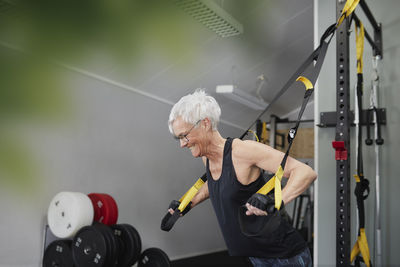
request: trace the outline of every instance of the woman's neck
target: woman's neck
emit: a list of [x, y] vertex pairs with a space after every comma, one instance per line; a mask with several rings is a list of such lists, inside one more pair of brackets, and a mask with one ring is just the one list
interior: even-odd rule
[[223, 138], [218, 131], [212, 131], [208, 139], [208, 143], [207, 143], [205, 156], [211, 161], [217, 161], [221, 159], [223, 155], [223, 152], [226, 139]]

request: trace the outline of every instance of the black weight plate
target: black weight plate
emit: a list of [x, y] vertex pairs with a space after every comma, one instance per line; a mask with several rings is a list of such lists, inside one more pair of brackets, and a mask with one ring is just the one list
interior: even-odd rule
[[114, 237], [113, 231], [109, 226], [105, 225], [103, 226], [105, 226], [107, 230], [107, 234], [110, 238], [111, 244], [110, 263], [109, 267], [110, 266], [117, 266], [118, 257], [118, 253], [120, 249], [120, 244], [115, 236]]
[[92, 225], [104, 236], [106, 247], [106, 251], [107, 251], [104, 262], [104, 266], [109, 267], [107, 266], [112, 266], [112, 258], [111, 256], [113, 252], [113, 248], [111, 242], [112, 242], [110, 237], [109, 234], [109, 233], [104, 225], [100, 223], [96, 223]]
[[[127, 257], [125, 254], [125, 245], [123, 241], [120, 237], [115, 235], [114, 230], [113, 228], [112, 228], [113, 232], [118, 244], [119, 244], [119, 249], [117, 253], [117, 255], [116, 266], [120, 267], [124, 267], [122, 258]], [[114, 226], [109, 226], [112, 227], [113, 227]]]
[[135, 242], [135, 247], [130, 251], [136, 252], [135, 256], [132, 260], [134, 261], [135, 264], [139, 259], [141, 254], [142, 246], [141, 239], [139, 234], [137, 230], [132, 226], [128, 225], [127, 227], [128, 231], [132, 236]]
[[72, 245], [72, 257], [74, 262], [77, 267], [96, 267], [107, 266], [107, 255], [109, 252], [109, 248], [108, 241], [102, 232], [97, 227], [91, 226], [85, 226], [78, 231], [73, 240]]
[[44, 253], [43, 262], [43, 267], [52, 267], [56, 266], [61, 267], [73, 267], [73, 264], [71, 248], [71, 241], [67, 240], [56, 240], [51, 243], [46, 249]]
[[118, 259], [118, 266], [124, 267], [127, 266], [131, 266], [137, 262], [140, 256], [141, 250], [141, 241], [140, 236], [136, 229], [132, 226], [128, 224], [117, 224], [110, 227], [113, 229], [114, 234], [120, 241], [122, 245], [120, 251]]
[[165, 252], [158, 248], [149, 248], [144, 251], [141, 255], [138, 265], [138, 267], [170, 267], [170, 262], [169, 258]]
[[95, 226], [93, 227], [97, 227], [103, 234], [107, 242], [106, 241], [108, 249], [107, 252], [106, 265], [104, 266], [111, 267], [116, 266], [117, 262], [117, 258], [119, 249], [119, 245], [113, 233], [112, 229], [108, 226], [101, 223], [97, 223], [93, 225]]

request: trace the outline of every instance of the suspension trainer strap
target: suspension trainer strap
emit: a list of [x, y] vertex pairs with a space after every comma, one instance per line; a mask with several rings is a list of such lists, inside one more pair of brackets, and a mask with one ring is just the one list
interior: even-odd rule
[[[314, 87], [312, 82], [307, 78], [303, 76], [299, 76], [297, 81], [301, 81], [305, 85], [306, 89], [301, 108], [299, 112], [297, 120], [295, 126], [289, 130], [288, 137], [288, 147], [286, 151], [278, 169], [273, 177], [262, 187], [256, 192], [260, 194], [267, 195], [271, 190], [275, 188], [274, 194], [275, 200], [275, 207], [278, 211], [280, 209], [282, 201], [281, 188], [281, 181], [283, 176], [284, 170], [285, 165], [294, 139], [297, 133], [298, 128], [300, 124], [301, 118], [309, 99], [313, 93]], [[314, 69], [314, 72], [319, 72], [322, 64], [318, 64], [318, 61], [315, 67], [320, 69]], [[319, 60], [323, 61], [325, 55], [320, 55]], [[326, 48], [323, 52], [326, 53]]]
[[350, 261], [353, 262], [357, 255], [361, 253], [363, 260], [367, 267], [371, 266], [369, 249], [365, 231], [365, 215], [364, 200], [368, 197], [369, 191], [369, 181], [364, 177], [363, 168], [362, 145], [363, 144], [362, 135], [361, 119], [362, 109], [363, 81], [363, 60], [364, 38], [364, 28], [361, 21], [355, 21], [356, 46], [357, 66], [357, 84], [356, 88], [357, 98], [357, 111], [358, 118], [356, 118], [357, 123], [356, 124], [358, 130], [357, 143], [356, 142], [357, 150], [357, 172], [354, 176], [356, 183], [355, 193], [357, 201], [359, 224], [358, 238], [351, 252], [351, 257]]
[[[328, 42], [323, 41], [319, 47], [313, 52], [317, 52], [314, 65], [308, 78], [300, 74], [303, 73], [295, 73], [297, 77], [296, 81], [299, 81], [303, 83], [306, 89], [303, 100], [295, 126], [290, 129], [287, 137], [288, 141], [288, 147], [280, 164], [277, 171], [271, 179], [254, 194], [250, 198], [247, 202], [253, 205], [258, 205], [256, 203], [252, 204], [255, 201], [261, 197], [266, 199], [268, 198], [267, 194], [274, 188], [274, 211], [268, 211], [268, 216], [250, 216], [251, 218], [245, 214], [247, 209], [245, 206], [239, 207], [238, 219], [240, 228], [243, 234], [247, 236], [267, 237], [279, 227], [281, 220], [281, 214], [280, 210], [282, 205], [282, 195], [281, 182], [284, 172], [285, 165], [289, 155], [290, 150], [297, 132], [302, 116], [314, 89], [314, 85], [317, 79], [323, 63], [331, 37]], [[311, 66], [314, 61], [313, 59], [307, 63]]]

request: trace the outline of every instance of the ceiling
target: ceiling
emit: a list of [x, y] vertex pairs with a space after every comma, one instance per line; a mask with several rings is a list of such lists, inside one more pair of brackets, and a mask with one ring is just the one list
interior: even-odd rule
[[[193, 30], [198, 33], [202, 41], [192, 45], [192, 51], [198, 55], [195, 60], [188, 60], [186, 69], [182, 70], [180, 59], [163, 65], [154, 66], [153, 73], [143, 78], [137, 87], [172, 101], [176, 101], [183, 95], [190, 92], [199, 87], [204, 88], [215, 97], [222, 107], [222, 119], [246, 128], [260, 112], [237, 103], [223, 96], [215, 94], [216, 85], [235, 83], [241, 90], [254, 94], [257, 87], [257, 77], [264, 73], [267, 81], [260, 92], [266, 101], [270, 101], [297, 68], [313, 49], [313, 6], [311, 0], [285, 0], [281, 1], [269, 0], [261, 0], [259, 1], [218, 1], [217, 3], [244, 25], [244, 34], [227, 38], [219, 37], [190, 17], [187, 22]], [[304, 91], [291, 88], [291, 91], [286, 94], [271, 109], [275, 114], [284, 115], [301, 105], [301, 98]]]
[[[222, 121], [245, 129], [260, 112], [242, 105], [215, 93], [215, 86], [225, 84], [235, 84], [242, 90], [254, 94], [258, 84], [257, 77], [264, 74], [267, 82], [262, 88], [261, 95], [266, 101], [270, 101], [313, 49], [313, 0], [254, 0], [250, 1], [232, 0], [216, 0], [214, 1], [244, 26], [244, 33], [236, 36], [225, 38], [220, 37], [175, 6], [170, 1], [171, 9], [176, 9], [174, 24], [171, 27], [171, 18], [166, 17], [159, 20], [152, 20], [153, 24], [136, 24], [147, 37], [134, 37], [132, 50], [137, 52], [133, 65], [129, 67], [110, 59], [95, 45], [82, 47], [86, 54], [86, 61], [66, 60], [64, 62], [92, 74], [92, 76], [119, 84], [162, 100], [168, 103], [174, 103], [182, 96], [193, 91], [197, 88], [203, 88], [217, 99], [222, 109]], [[304, 90], [292, 88], [271, 109], [273, 113], [283, 116], [301, 105], [301, 100]], [[145, 39], [152, 35], [158, 35], [159, 40]], [[166, 54], [166, 48], [173, 52]], [[92, 34], [96, 26], [87, 34]], [[132, 15], [130, 21], [135, 20]]]

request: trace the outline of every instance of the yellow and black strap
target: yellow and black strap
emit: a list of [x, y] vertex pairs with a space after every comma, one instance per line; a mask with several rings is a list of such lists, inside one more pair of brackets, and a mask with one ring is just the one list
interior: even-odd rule
[[[297, 132], [303, 114], [308, 101], [311, 96], [314, 89], [313, 82], [315, 82], [318, 76], [326, 51], [327, 46], [319, 51], [323, 53], [319, 55], [309, 80], [304, 76], [299, 76], [295, 81], [300, 81], [304, 84], [306, 88], [302, 104], [295, 126], [289, 130], [288, 137], [288, 147], [280, 164], [277, 171], [271, 179], [254, 194], [249, 199], [247, 202], [253, 205], [260, 201], [260, 194], [264, 195], [266, 200], [268, 198], [267, 194], [274, 188], [274, 206], [275, 208], [273, 212], [268, 211], [268, 216], [256, 216], [249, 220], [245, 214], [246, 210], [244, 206], [240, 207], [238, 217], [240, 229], [245, 236], [268, 236], [277, 229], [280, 223], [280, 210], [283, 204], [282, 201], [282, 193], [281, 182], [284, 172], [284, 168], [289, 155], [290, 150]], [[267, 205], [267, 210], [269, 209]]]
[[338, 28], [341, 24], [345, 18], [349, 17], [355, 9], [358, 4], [360, 0], [348, 0], [345, 4], [345, 5], [341, 13], [341, 15], [338, 20], [336, 24], [336, 28]]
[[358, 117], [357, 119], [358, 123], [357, 150], [357, 172], [354, 176], [356, 183], [355, 193], [357, 202], [359, 225], [358, 237], [356, 242], [352, 249], [350, 262], [353, 262], [360, 253], [361, 253], [363, 260], [367, 267], [371, 266], [369, 249], [367, 239], [365, 232], [365, 213], [364, 200], [369, 196], [369, 181], [364, 177], [363, 168], [362, 145], [363, 144], [362, 135], [361, 119], [362, 109], [363, 81], [363, 61], [364, 39], [364, 27], [360, 20], [355, 21], [356, 45], [357, 71], [357, 87], [356, 85], [357, 95]]
[[[272, 178], [262, 187], [255, 193], [266, 195], [273, 189], [275, 189], [274, 193], [275, 203], [275, 207], [278, 211], [281, 206], [282, 200], [281, 181], [283, 176], [284, 170], [285, 165], [294, 139], [296, 135], [301, 119], [308, 101], [312, 94], [314, 87], [311, 81], [307, 78], [303, 76], [299, 76], [295, 81], [301, 81], [305, 85], [306, 89], [302, 105], [300, 110], [298, 116], [295, 127], [291, 128], [288, 134], [288, 147], [278, 169]], [[316, 70], [318, 73], [314, 77], [318, 77], [319, 69]]]
[[180, 204], [178, 207], [178, 209], [181, 213], [185, 209], [190, 202], [207, 180], [205, 177], [200, 177], [196, 182], [179, 200]]

